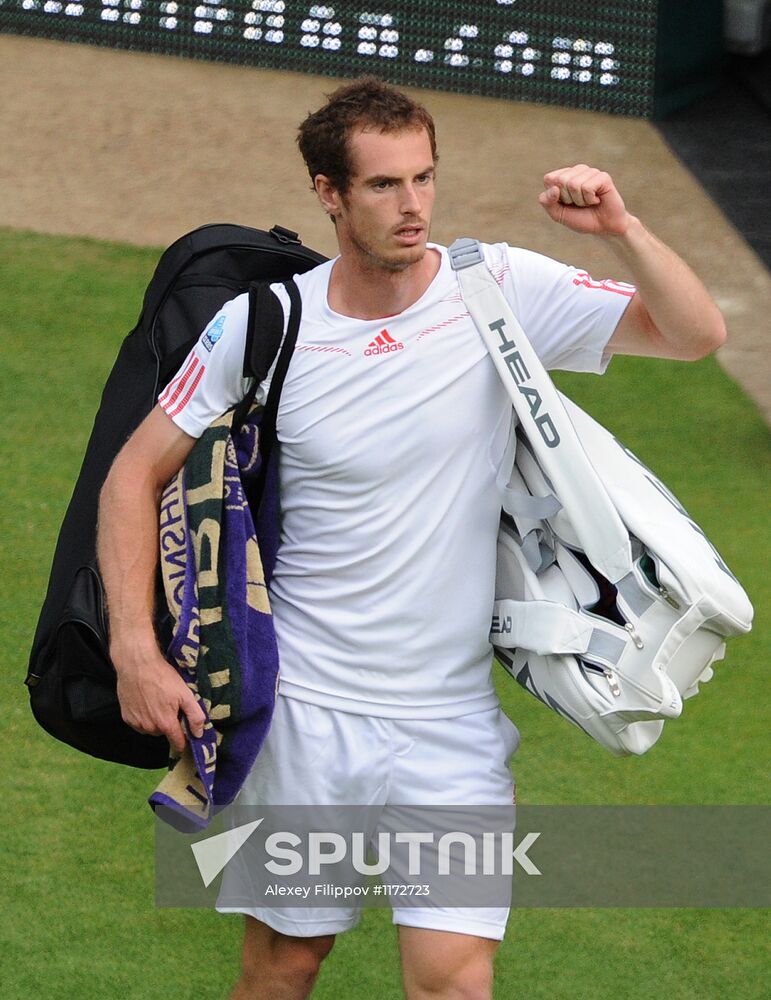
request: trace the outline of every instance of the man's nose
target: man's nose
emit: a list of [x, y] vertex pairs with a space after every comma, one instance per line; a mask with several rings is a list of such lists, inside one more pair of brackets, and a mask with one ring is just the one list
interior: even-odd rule
[[404, 214], [420, 214], [421, 208], [421, 204], [417, 189], [414, 184], [405, 184], [403, 188], [402, 203], [401, 209]]

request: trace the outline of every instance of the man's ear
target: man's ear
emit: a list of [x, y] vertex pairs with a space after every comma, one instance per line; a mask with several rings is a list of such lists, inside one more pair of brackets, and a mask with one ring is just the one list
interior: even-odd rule
[[338, 214], [341, 204], [341, 198], [339, 193], [327, 176], [322, 174], [317, 174], [314, 178], [314, 188], [320, 203], [325, 212], [333, 218]]

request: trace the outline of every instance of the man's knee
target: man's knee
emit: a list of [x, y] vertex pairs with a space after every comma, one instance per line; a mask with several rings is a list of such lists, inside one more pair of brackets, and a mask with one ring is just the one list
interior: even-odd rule
[[408, 1000], [428, 1000], [432, 997], [456, 1000], [489, 1000], [492, 995], [494, 955], [499, 941], [446, 932], [436, 932], [400, 927], [400, 940], [404, 979]]
[[248, 916], [246, 922], [242, 960], [240, 986], [244, 996], [252, 995], [256, 998], [271, 996], [271, 988], [278, 994], [280, 986], [294, 987], [301, 996], [303, 987], [310, 989], [318, 974], [322, 962], [332, 949], [335, 939], [335, 935], [322, 935], [310, 937], [297, 937], [283, 934]]
[[335, 939], [334, 935], [328, 935], [305, 938], [290, 936], [273, 931], [268, 952], [262, 958], [268, 958], [271, 968], [299, 981], [304, 980], [312, 981], [316, 978], [323, 960], [331, 951]]
[[492, 959], [485, 956], [476, 956], [450, 968], [425, 967], [411, 977], [406, 984], [408, 1000], [429, 1000], [433, 998], [444, 1000], [488, 1000], [492, 997], [493, 979], [493, 970]]

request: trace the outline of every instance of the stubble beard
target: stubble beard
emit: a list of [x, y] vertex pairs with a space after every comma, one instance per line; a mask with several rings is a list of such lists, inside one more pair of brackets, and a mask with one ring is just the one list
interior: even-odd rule
[[427, 246], [425, 242], [413, 248], [408, 248], [411, 252], [410, 256], [394, 257], [385, 257], [368, 243], [349, 230], [349, 238], [359, 260], [366, 270], [373, 272], [381, 271], [391, 274], [400, 273], [420, 263], [425, 257]]

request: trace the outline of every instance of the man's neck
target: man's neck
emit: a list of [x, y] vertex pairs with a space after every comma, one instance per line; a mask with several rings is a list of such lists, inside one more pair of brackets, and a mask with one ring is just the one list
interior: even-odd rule
[[330, 279], [328, 293], [328, 302], [331, 309], [348, 317], [366, 320], [385, 318], [401, 313], [421, 298], [438, 272], [441, 264], [441, 256], [438, 250], [429, 248], [421, 260], [403, 270], [391, 271], [375, 264], [369, 266], [361, 261], [343, 253], [334, 265]]

